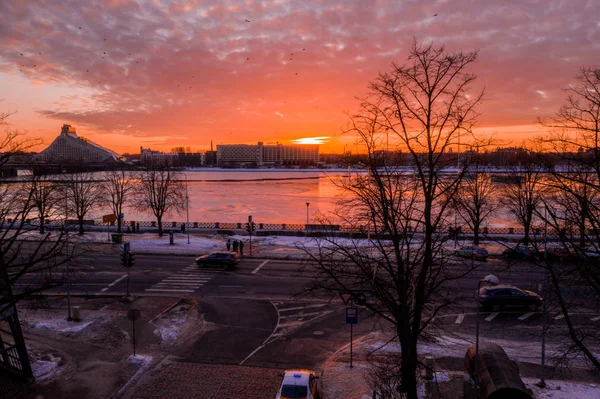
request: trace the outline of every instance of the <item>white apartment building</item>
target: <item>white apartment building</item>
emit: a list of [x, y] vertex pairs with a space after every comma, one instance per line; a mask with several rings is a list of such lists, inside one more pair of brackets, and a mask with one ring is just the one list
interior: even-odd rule
[[319, 162], [319, 145], [284, 145], [278, 143], [274, 145], [264, 145], [262, 141], [255, 145], [240, 144], [228, 145], [217, 145], [217, 161], [219, 165], [224, 166], [274, 165], [277, 164], [294, 164], [305, 163], [310, 164]]

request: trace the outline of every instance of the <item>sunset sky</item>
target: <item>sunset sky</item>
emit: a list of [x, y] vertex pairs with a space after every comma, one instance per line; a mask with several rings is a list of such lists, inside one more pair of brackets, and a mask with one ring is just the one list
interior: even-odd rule
[[581, 67], [600, 64], [600, 6], [596, 0], [489, 0], [415, 0], [375, 1], [359, 0], [247, 1], [1, 0], [0, 9], [0, 112], [18, 111], [8, 119], [10, 129], [19, 129], [50, 144], [64, 123], [75, 125], [79, 134], [118, 152], [139, 152], [139, 146], [162, 150], [184, 145], [196, 150], [207, 150], [212, 143], [289, 142], [318, 136], [325, 141], [320, 152], [341, 152], [344, 145], [352, 146], [353, 138], [340, 135], [348, 119], [345, 113], [357, 110], [356, 96], [365, 95], [368, 82], [395, 62], [403, 63], [414, 37], [423, 42], [446, 46], [451, 51], [480, 49], [479, 59], [472, 69], [478, 76], [476, 89], [485, 86], [486, 94], [478, 131], [501, 138], [507, 145], [540, 133], [535, 119], [552, 114], [565, 100], [565, 89]]

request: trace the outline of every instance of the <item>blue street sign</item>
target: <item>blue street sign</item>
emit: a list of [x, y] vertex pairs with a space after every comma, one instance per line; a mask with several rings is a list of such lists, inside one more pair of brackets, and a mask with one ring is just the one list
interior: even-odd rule
[[124, 251], [125, 253], [129, 253], [130, 251], [130, 243], [128, 242], [126, 243], [124, 243]]
[[357, 308], [351, 307], [347, 307], [346, 310], [346, 324], [357, 324], [358, 320]]
[[118, 216], [118, 218], [122, 220], [123, 218], [124, 220], [124, 214], [122, 213], [121, 212]]

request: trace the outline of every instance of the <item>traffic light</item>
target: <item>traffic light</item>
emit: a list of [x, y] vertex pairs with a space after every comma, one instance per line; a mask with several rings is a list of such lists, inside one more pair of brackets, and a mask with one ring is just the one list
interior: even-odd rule
[[250, 226], [252, 232], [254, 232], [256, 230], [256, 226], [254, 221], [252, 221]]
[[121, 265], [125, 267], [127, 267], [128, 259], [128, 253], [123, 253], [120, 255], [121, 259]]
[[251, 225], [249, 222], [245, 224], [245, 228], [247, 232], [251, 232]]
[[126, 267], [132, 267], [135, 263], [135, 255], [131, 253], [128, 253], [128, 266]]

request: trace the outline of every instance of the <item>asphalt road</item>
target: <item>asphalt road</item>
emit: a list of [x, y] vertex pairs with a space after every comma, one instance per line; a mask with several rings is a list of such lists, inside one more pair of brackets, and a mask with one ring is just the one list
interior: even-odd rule
[[[296, 296], [307, 286], [315, 271], [299, 261], [247, 258], [243, 258], [233, 272], [217, 268], [206, 269], [197, 267], [192, 256], [137, 255], [129, 277], [129, 293], [142, 296], [161, 296], [195, 298], [198, 302], [198, 309], [207, 321], [218, 327], [203, 334], [193, 347], [180, 355], [188, 361], [271, 366], [276, 367], [314, 367], [341, 346], [349, 342], [349, 328], [344, 319], [344, 306], [340, 301], [332, 303]], [[501, 259], [490, 259], [486, 262], [475, 261], [476, 272], [457, 281], [456, 286], [466, 299], [462, 310], [456, 314], [437, 318], [436, 323], [450, 333], [473, 333], [477, 318], [475, 302], [472, 298], [480, 278], [488, 274], [494, 274], [503, 282], [514, 284], [522, 288], [535, 290], [543, 280], [543, 271], [530, 262], [516, 262], [509, 269]], [[72, 294], [102, 295], [124, 295], [127, 291], [127, 269], [122, 267], [118, 256], [99, 255], [81, 259], [74, 278], [70, 284]], [[529, 313], [520, 309], [513, 309], [506, 312], [496, 313], [482, 312], [479, 316], [482, 336], [531, 341], [538, 341], [542, 315], [538, 312]], [[357, 337], [380, 326], [364, 310], [355, 331]], [[583, 312], [574, 316], [575, 323], [600, 327], [600, 312]], [[27, 275], [14, 287], [16, 291], [39, 280], [42, 276]], [[565, 322], [554, 313], [548, 317], [559, 328]], [[66, 293], [66, 286], [60, 286], [46, 293], [58, 295]]]

